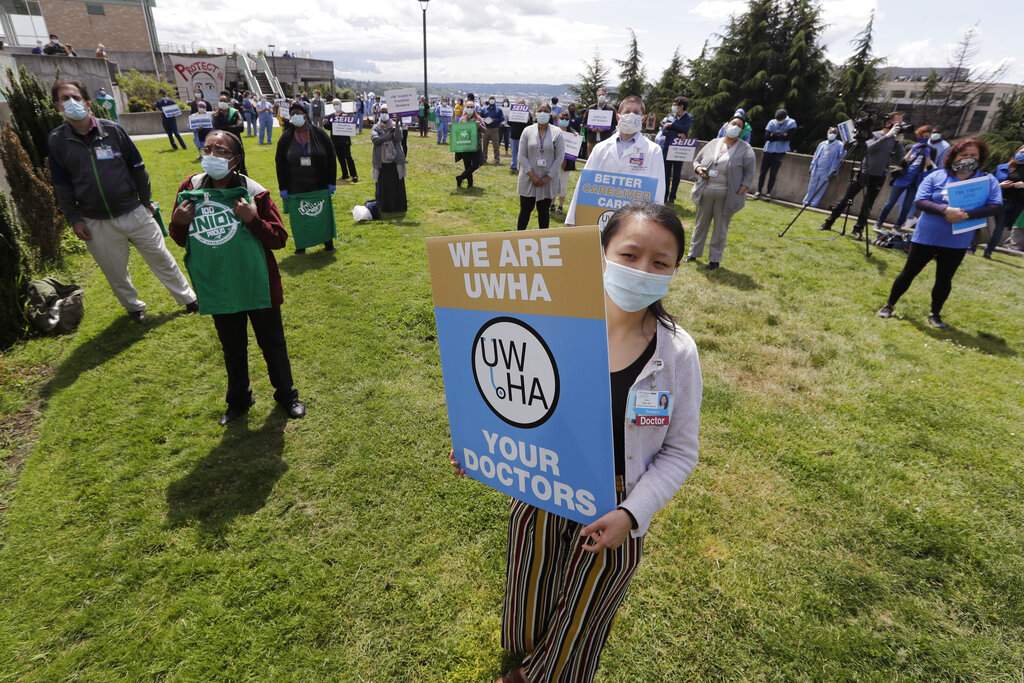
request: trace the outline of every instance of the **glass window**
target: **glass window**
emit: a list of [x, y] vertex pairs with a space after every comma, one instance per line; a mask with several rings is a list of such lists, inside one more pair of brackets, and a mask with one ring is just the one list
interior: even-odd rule
[[988, 112], [984, 110], [976, 110], [971, 117], [968, 128], [968, 132], [976, 132], [980, 131], [984, 124]]
[[994, 93], [990, 92], [982, 93], [978, 96], [977, 106], [986, 107], [990, 106], [992, 104], [994, 97]]
[[896, 98], [906, 98], [906, 90], [893, 90], [891, 93], [891, 97]]

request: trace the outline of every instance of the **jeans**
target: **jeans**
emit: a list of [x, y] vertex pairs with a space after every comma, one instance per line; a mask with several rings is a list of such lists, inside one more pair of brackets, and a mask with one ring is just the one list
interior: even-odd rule
[[884, 223], [890, 211], [899, 201], [901, 194], [903, 199], [898, 217], [894, 225], [898, 228], [903, 226], [914, 206], [914, 199], [916, 195], [917, 188], [917, 184], [915, 183], [906, 187], [893, 187], [887, 202], [883, 207], [877, 221], [879, 224]]
[[256, 131], [257, 114], [254, 108], [249, 109], [243, 109], [242, 115], [246, 125], [246, 136], [253, 136]]
[[518, 170], [518, 166], [517, 164], [520, 139], [511, 139], [511, 161], [510, 170]]
[[264, 135], [266, 135], [266, 143], [271, 145], [273, 136], [273, 116], [268, 111], [259, 115], [258, 124], [258, 131], [259, 135], [258, 142], [263, 145], [264, 139]]

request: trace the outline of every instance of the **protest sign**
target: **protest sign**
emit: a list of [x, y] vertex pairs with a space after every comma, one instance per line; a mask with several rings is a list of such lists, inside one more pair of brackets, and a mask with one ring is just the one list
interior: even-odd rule
[[206, 128], [212, 128], [212, 114], [206, 113], [208, 114], [193, 114], [189, 116], [189, 129], [193, 131]]
[[439, 111], [440, 117], [446, 117], [451, 118], [454, 114], [454, 109], [449, 106], [441, 106]]
[[166, 105], [161, 108], [166, 118], [174, 118], [180, 115], [181, 111], [179, 105], [175, 104], [170, 105]]
[[192, 200], [195, 207], [186, 245], [185, 264], [197, 296], [200, 313], [204, 315], [233, 313], [268, 308], [271, 304], [269, 277], [264, 247], [234, 213], [234, 202], [240, 198], [250, 199], [246, 188], [192, 190], [179, 192], [178, 201]]
[[449, 141], [450, 147], [450, 151], [454, 153], [473, 152], [477, 150], [478, 144], [479, 124], [472, 121], [460, 123], [453, 123], [451, 127]]
[[697, 138], [681, 138], [677, 137], [672, 139], [666, 151], [666, 161], [691, 162], [695, 159], [696, 152]]
[[216, 102], [220, 92], [225, 89], [225, 80], [227, 56], [218, 57], [190, 55], [167, 55], [170, 59], [180, 99], [192, 100], [193, 93], [197, 89], [202, 91], [204, 99]]
[[402, 116], [401, 119], [401, 126], [409, 127], [413, 125], [413, 116]]
[[587, 113], [587, 119], [586, 128], [593, 130], [610, 130], [614, 114], [613, 110], [590, 109]]
[[[976, 209], [985, 205], [988, 201], [990, 190], [990, 184], [987, 176], [979, 177], [957, 182], [952, 182], [946, 185], [949, 201], [949, 206], [966, 210]], [[953, 235], [976, 230], [983, 227], [987, 224], [987, 218], [975, 218], [951, 224]]]
[[510, 121], [511, 110], [511, 106], [502, 106], [501, 109], [504, 119], [505, 123], [509, 123]]
[[510, 111], [508, 115], [509, 122], [525, 123], [529, 123], [530, 113], [530, 109], [529, 105], [523, 104], [524, 105], [514, 104], [509, 107]]
[[655, 129], [657, 122], [657, 118], [655, 114], [651, 114], [646, 117], [645, 125], [645, 129], [650, 131]]
[[355, 115], [336, 116], [332, 121], [331, 130], [332, 135], [337, 136], [352, 136], [358, 134], [357, 119]]
[[290, 195], [286, 201], [286, 212], [289, 216], [291, 229], [296, 249], [303, 249], [320, 244], [337, 237], [335, 218], [329, 189]]
[[426, 240], [452, 444], [457, 459], [470, 477], [529, 504], [586, 525], [615, 508], [614, 464], [608, 355], [599, 233], [594, 227], [550, 229], [542, 234], [502, 233], [430, 238]]
[[854, 122], [851, 120], [847, 120], [837, 125], [840, 138], [843, 142], [849, 142], [855, 139], [856, 130]]
[[585, 139], [583, 136], [572, 133], [563, 133], [563, 138], [565, 145], [565, 160], [574, 161], [578, 158], [583, 143]]
[[384, 99], [387, 103], [389, 112], [392, 116], [399, 117], [417, 114], [419, 109], [418, 96], [415, 88], [407, 88], [396, 90], [389, 90], [384, 93]]
[[631, 202], [655, 202], [658, 184], [657, 179], [646, 176], [613, 173], [586, 169], [581, 172], [577, 185], [578, 189], [576, 200], [575, 217], [575, 225], [597, 225], [603, 228], [606, 222], [617, 209]]

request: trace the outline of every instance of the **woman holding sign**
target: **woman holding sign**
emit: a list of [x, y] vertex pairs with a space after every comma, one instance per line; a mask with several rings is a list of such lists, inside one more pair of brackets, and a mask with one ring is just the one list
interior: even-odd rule
[[342, 103], [340, 99], [335, 98], [332, 103], [332, 107], [329, 114], [324, 118], [324, 128], [331, 133], [331, 139], [341, 170], [340, 180], [348, 180], [350, 176], [353, 183], [359, 182], [354, 161], [351, 154], [351, 134], [356, 131], [356, 123], [353, 117], [342, 112]]
[[551, 203], [559, 186], [562, 162], [565, 154], [564, 141], [561, 131], [550, 124], [550, 105], [542, 103], [537, 112], [537, 123], [524, 129], [520, 141], [518, 151], [518, 193], [520, 197], [520, 209], [517, 226], [518, 231], [526, 229], [535, 205], [538, 213], [538, 228], [548, 229]]
[[[330, 138], [323, 129], [309, 124], [307, 111], [302, 101], [294, 101], [289, 108], [289, 126], [279, 138], [275, 159], [280, 195], [284, 201], [288, 214], [290, 204], [306, 201], [320, 202], [325, 196], [329, 202], [335, 190], [337, 166], [335, 150]], [[292, 231], [296, 246], [295, 254], [303, 254], [310, 242], [301, 231], [308, 225], [301, 212], [292, 216]], [[332, 220], [330, 225], [321, 226], [310, 222], [308, 227], [314, 228], [319, 236], [333, 235], [334, 228]], [[322, 241], [325, 251], [334, 251], [333, 238]]]
[[[604, 280], [612, 403], [612, 416], [594, 415], [594, 420], [612, 419], [618, 508], [586, 526], [513, 499], [509, 523], [506, 589], [503, 607], [501, 642], [506, 650], [526, 654], [521, 665], [498, 680], [504, 683], [563, 681], [587, 683], [593, 679], [614, 618], [640, 560], [646, 532], [654, 514], [669, 502], [696, 464], [702, 381], [696, 345], [661, 304], [686, 247], [681, 221], [669, 208], [653, 203], [634, 203], [621, 208], [611, 217], [601, 235], [605, 264]], [[657, 418], [660, 426], [643, 426], [635, 420], [638, 408]], [[452, 453], [449, 457], [458, 474], [466, 474]]]
[[741, 116], [734, 116], [727, 126], [725, 137], [712, 140], [702, 148], [694, 160], [695, 172], [698, 178], [691, 192], [691, 199], [696, 206], [696, 216], [690, 251], [684, 262], [691, 262], [703, 255], [705, 241], [713, 220], [714, 224], [709, 251], [708, 270], [718, 269], [725, 247], [731, 217], [745, 205], [747, 191], [754, 179], [756, 160], [753, 148], [739, 137], [745, 122]]
[[477, 113], [474, 99], [468, 99], [464, 106], [462, 115], [459, 120], [460, 123], [474, 122], [478, 124], [477, 139], [477, 147], [475, 151], [460, 152], [455, 154], [455, 161], [463, 161], [464, 169], [463, 173], [456, 175], [457, 188], [462, 188], [462, 182], [466, 181], [469, 188], [473, 187], [473, 173], [481, 166], [483, 157], [482, 152], [483, 137], [486, 130], [486, 125], [483, 118]]
[[[911, 246], [903, 269], [895, 279], [887, 302], [877, 312], [878, 317], [890, 319], [897, 301], [908, 289], [915, 278], [933, 258], [936, 262], [936, 277], [931, 296], [931, 311], [927, 319], [930, 326], [942, 329], [949, 327], [941, 318], [941, 310], [951, 291], [952, 280], [974, 238], [974, 230], [985, 225], [985, 220], [977, 221], [977, 225], [956, 225], [967, 221], [997, 215], [1002, 209], [1002, 196], [998, 180], [993, 176], [978, 170], [988, 159], [989, 149], [986, 143], [977, 137], [970, 137], [959, 141], [950, 148], [943, 161], [944, 168], [927, 175], [918, 187], [915, 204], [922, 212], [911, 240]], [[970, 180], [976, 199], [965, 204], [957, 200], [957, 196], [965, 188], [956, 188], [957, 184]], [[969, 209], [955, 208], [957, 203], [974, 207]]]
[[235, 134], [215, 129], [208, 134], [201, 153], [203, 173], [190, 176], [179, 187], [169, 227], [170, 238], [186, 249], [185, 263], [197, 292], [201, 314], [211, 314], [221, 343], [228, 377], [227, 409], [218, 422], [224, 426], [246, 413], [255, 402], [249, 385], [247, 328], [250, 323], [266, 361], [275, 399], [291, 418], [302, 418], [307, 412], [294, 387], [280, 309], [283, 299], [281, 279], [272, 250], [283, 248], [288, 238], [279, 211], [267, 190], [244, 174], [245, 162], [242, 142]]

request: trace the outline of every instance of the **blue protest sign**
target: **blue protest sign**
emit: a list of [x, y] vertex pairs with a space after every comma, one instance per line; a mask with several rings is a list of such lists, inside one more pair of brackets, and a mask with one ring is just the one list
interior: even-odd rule
[[598, 225], [602, 227], [616, 210], [631, 202], [653, 202], [657, 196], [658, 180], [652, 177], [584, 169], [581, 173], [578, 183], [575, 210], [575, 225]]

